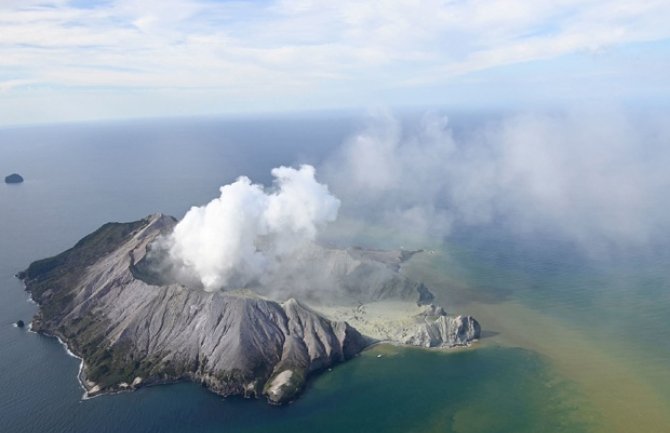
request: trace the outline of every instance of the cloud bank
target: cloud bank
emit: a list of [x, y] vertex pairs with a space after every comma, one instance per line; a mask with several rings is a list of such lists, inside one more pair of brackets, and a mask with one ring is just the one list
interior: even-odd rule
[[283, 166], [273, 169], [274, 187], [269, 191], [245, 177], [241, 177], [235, 182], [220, 188], [221, 195], [204, 206], [191, 208], [176, 226], [172, 234], [162, 242], [182, 281], [194, 278], [207, 290], [244, 287], [257, 280], [264, 274], [273, 272], [280, 265], [281, 261], [315, 239], [320, 227], [337, 218], [340, 201], [329, 192], [328, 187], [315, 181], [315, 168], [304, 164], [298, 169]]
[[108, 0], [10, 0], [0, 2], [0, 124], [138, 116], [188, 115], [363, 106], [374, 104], [394, 105], [454, 103], [488, 105], [531, 99], [539, 93], [550, 101], [576, 94], [606, 97], [636, 97], [667, 101], [668, 52], [670, 3], [666, 1], [594, 0], [533, 1], [493, 0], [447, 2], [438, 0], [377, 0], [373, 1], [277, 0], [258, 2], [195, 0]]
[[462, 134], [454, 133], [446, 117], [433, 114], [424, 116], [419, 122], [403, 121], [386, 112], [376, 113], [362, 130], [352, 136], [323, 167], [325, 178], [333, 190], [343, 201], [342, 215], [368, 222], [366, 227], [379, 225], [406, 238], [414, 238], [417, 244], [443, 239], [457, 226], [494, 226], [519, 233], [543, 233], [592, 249], [646, 245], [670, 228], [670, 208], [663, 198], [670, 185], [667, 164], [670, 160], [670, 130], [667, 115], [640, 116], [612, 110], [595, 112], [576, 111], [553, 114], [522, 114], [483, 122]]

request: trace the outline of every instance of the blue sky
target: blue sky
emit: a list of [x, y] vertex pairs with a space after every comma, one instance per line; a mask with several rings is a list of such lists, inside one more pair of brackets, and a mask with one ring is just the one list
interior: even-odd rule
[[471, 108], [597, 103], [664, 105], [670, 96], [670, 3], [666, 0], [627, 1], [623, 0], [491, 0], [461, 1], [413, 0], [341, 1], [321, 0], [241, 1], [193, 0], [74, 0], [1, 0], [0, 5], [0, 125], [117, 118], [292, 111], [379, 106], [441, 106]]

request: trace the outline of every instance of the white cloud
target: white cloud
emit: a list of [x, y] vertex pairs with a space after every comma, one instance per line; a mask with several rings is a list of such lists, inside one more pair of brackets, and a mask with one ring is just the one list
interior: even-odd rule
[[448, 2], [436, 0], [384, 0], [368, 1], [284, 0], [272, 2], [214, 2], [202, 0], [143, 1], [113, 0], [81, 8], [68, 1], [0, 1], [0, 85], [7, 92], [21, 92], [21, 84], [66, 89], [215, 89], [233, 102], [256, 101], [267, 108], [272, 108], [277, 94], [287, 98], [311, 94], [313, 99], [342, 103], [338, 96], [349, 92], [371, 100], [376, 93], [389, 94], [399, 87], [447, 85], [457, 77], [513, 64], [614, 47], [630, 43], [669, 39], [670, 30], [664, 17], [670, 16], [670, 5], [667, 1], [593, 0], [567, 0], [555, 1], [485, 0]]

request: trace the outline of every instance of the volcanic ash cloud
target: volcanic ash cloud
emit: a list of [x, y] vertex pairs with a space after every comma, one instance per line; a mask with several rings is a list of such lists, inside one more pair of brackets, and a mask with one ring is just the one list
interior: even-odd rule
[[302, 165], [298, 169], [282, 166], [271, 170], [274, 181], [273, 187], [267, 189], [245, 177], [238, 178], [235, 182], [220, 188], [220, 196], [203, 206], [191, 208], [166, 240], [169, 256], [179, 272], [200, 281], [206, 290], [243, 287], [257, 280], [261, 275], [273, 271], [281, 262], [282, 258], [291, 256], [298, 248], [314, 240], [320, 227], [336, 219], [341, 201], [330, 193], [328, 187], [315, 179], [315, 169], [309, 165]]

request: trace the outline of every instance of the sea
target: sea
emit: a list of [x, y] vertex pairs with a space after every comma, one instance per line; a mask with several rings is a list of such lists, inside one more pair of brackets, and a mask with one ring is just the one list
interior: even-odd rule
[[[206, 203], [218, 194], [218, 188], [243, 174], [262, 184], [271, 183], [270, 168], [309, 162], [318, 166], [361, 125], [360, 116], [348, 112], [301, 115], [123, 121], [0, 128], [0, 174], [21, 173], [26, 182], [16, 185], [0, 184], [0, 431], [4, 433], [141, 432], [336, 432], [581, 433], [670, 433], [670, 248], [625, 252], [603, 258], [583, 253], [571, 245], [529, 235], [519, 236], [494, 225], [454, 230], [428, 252], [414, 257], [406, 271], [428, 284], [449, 312], [474, 315], [482, 325], [482, 339], [468, 349], [426, 350], [378, 344], [352, 360], [311, 379], [302, 397], [285, 407], [273, 407], [260, 400], [220, 397], [195, 384], [184, 383], [144, 388], [134, 392], [84, 399], [77, 378], [79, 362], [56, 340], [13, 326], [20, 319], [28, 323], [37, 309], [14, 275], [34, 260], [57, 254], [107, 221], [134, 221], [157, 211], [180, 217], [192, 206]], [[482, 120], [472, 114], [452, 115], [452, 123], [465, 129]]]

